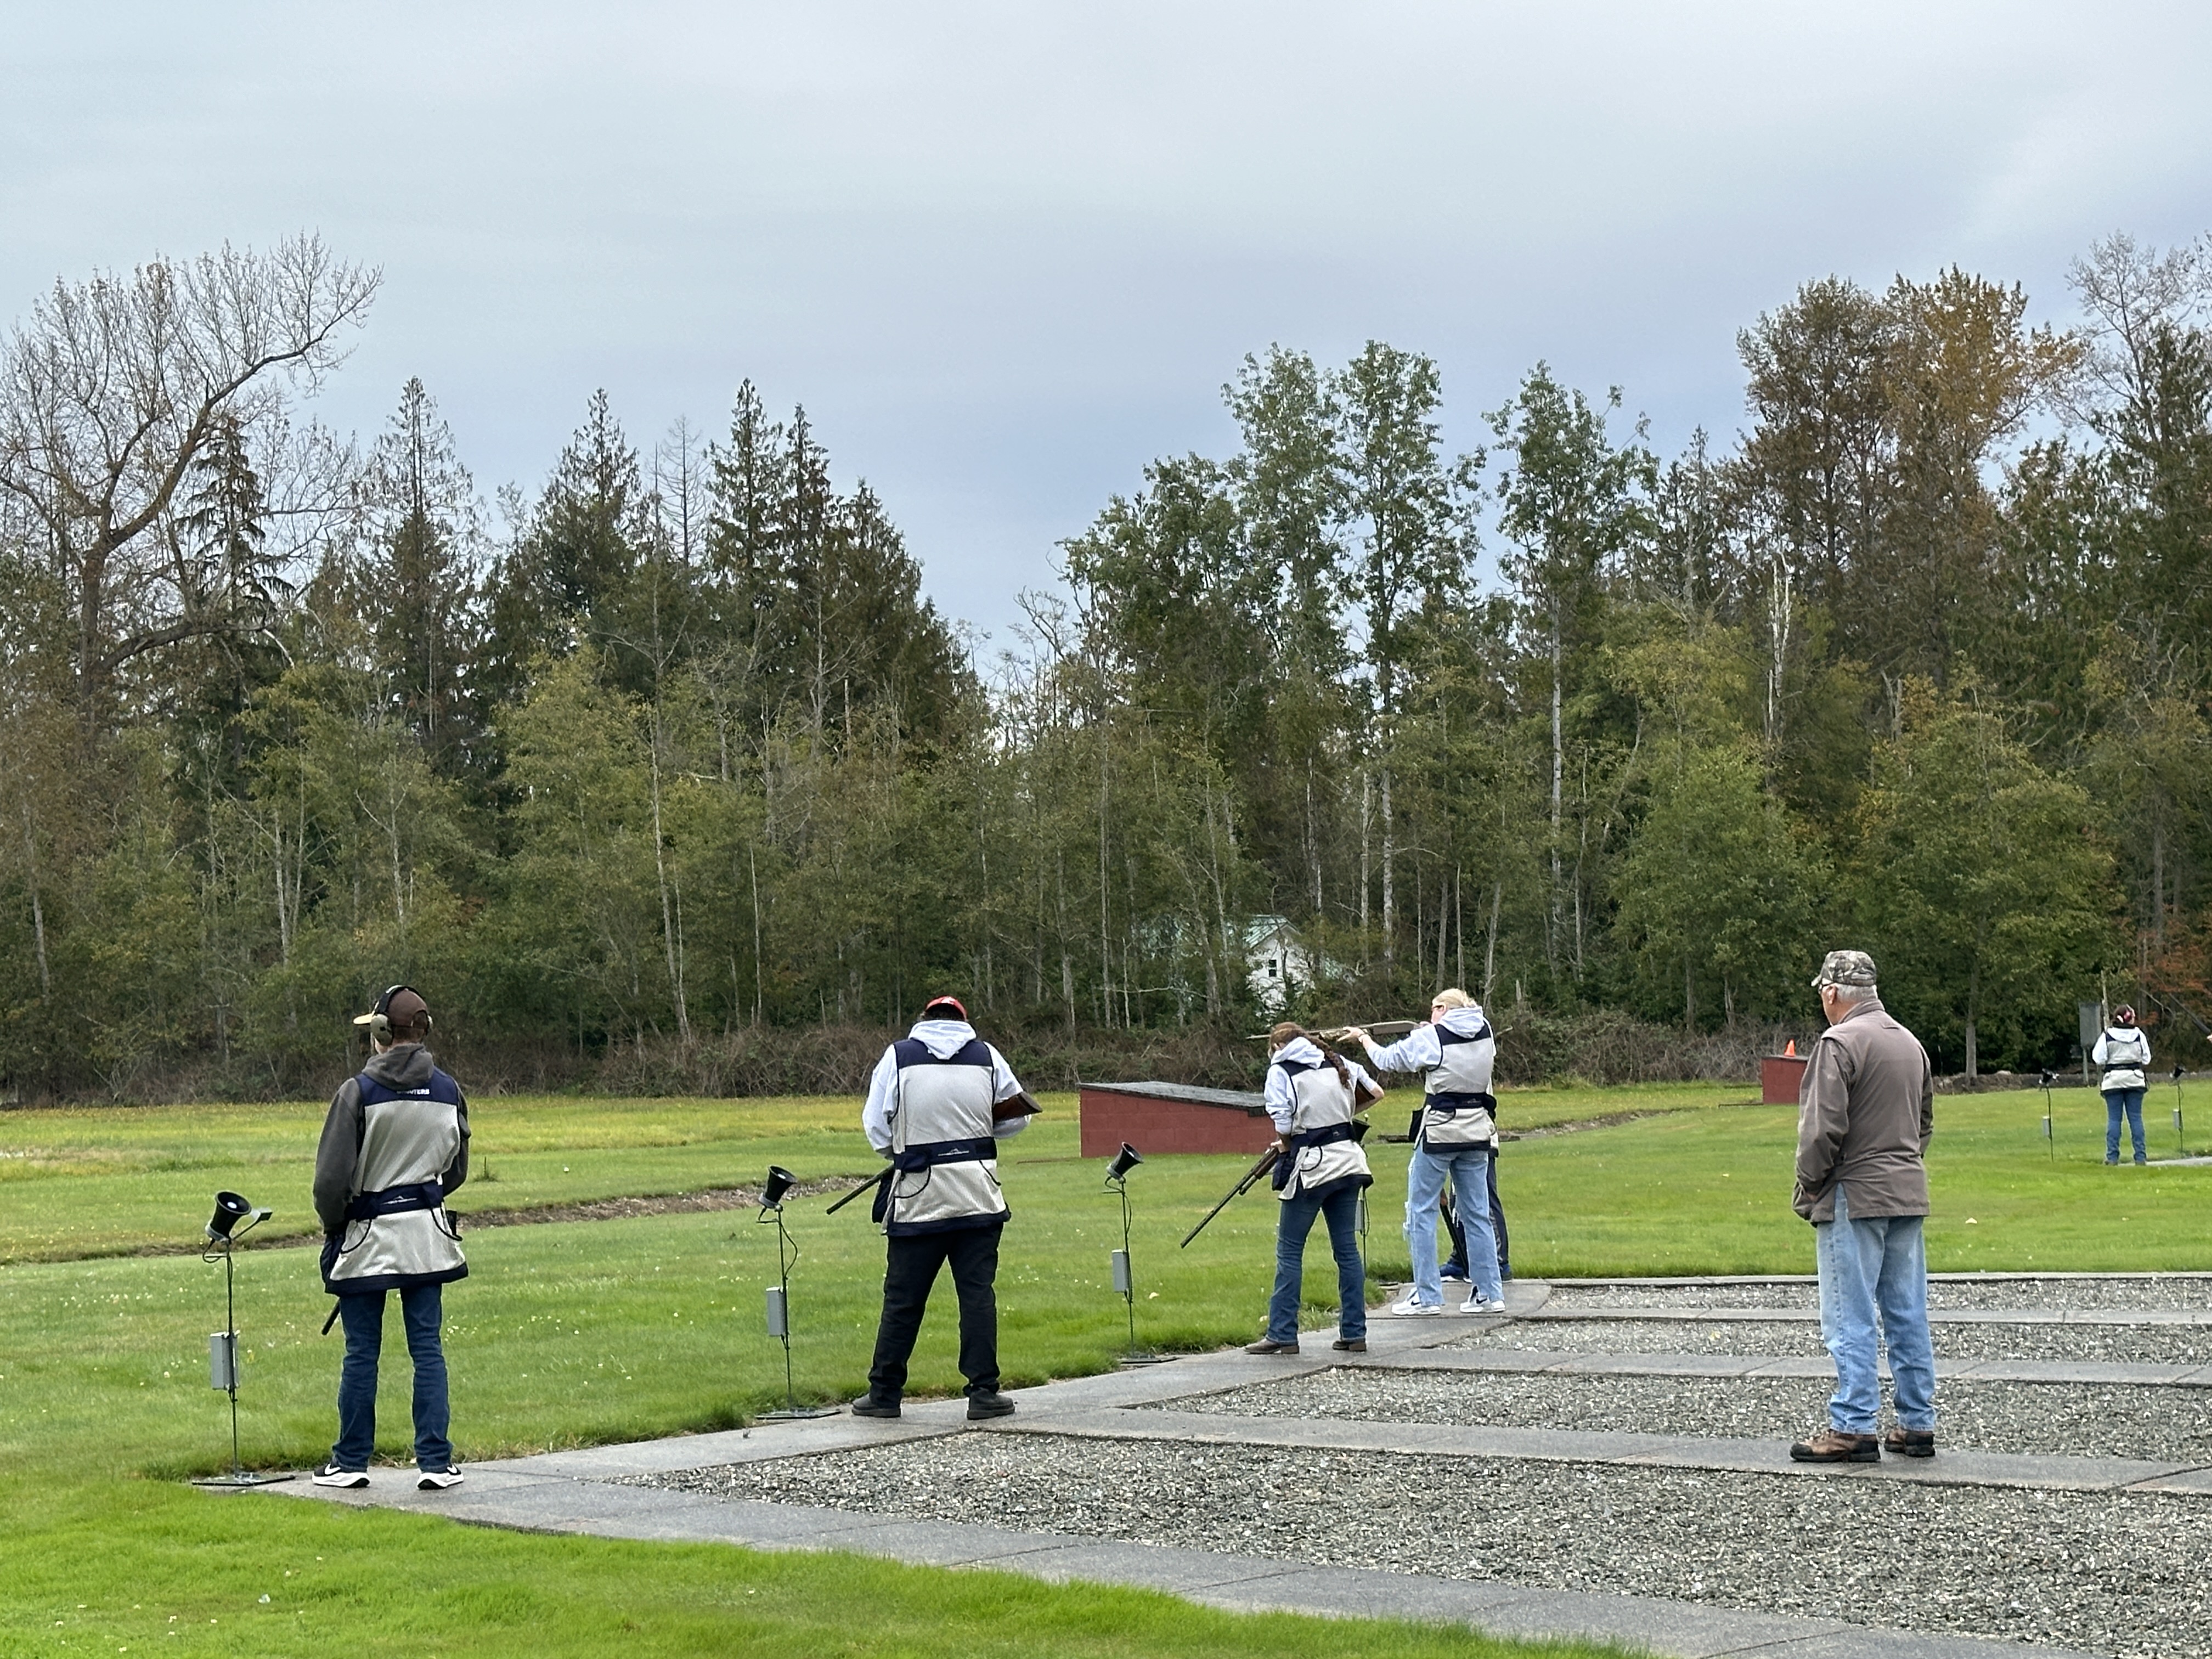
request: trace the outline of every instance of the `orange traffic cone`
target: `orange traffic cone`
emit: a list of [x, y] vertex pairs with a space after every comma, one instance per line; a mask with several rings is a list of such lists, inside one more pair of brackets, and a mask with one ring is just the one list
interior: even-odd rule
[[1785, 1043], [1784, 1057], [1796, 1057], [1796, 1052], [1794, 1039], [1790, 1039]]

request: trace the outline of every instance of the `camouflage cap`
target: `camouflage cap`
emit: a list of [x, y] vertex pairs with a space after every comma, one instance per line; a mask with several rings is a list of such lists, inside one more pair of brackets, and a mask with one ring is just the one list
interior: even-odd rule
[[1838, 950], [1828, 952], [1812, 985], [1816, 988], [1828, 985], [1858, 988], [1873, 988], [1877, 982], [1875, 965], [1870, 956], [1861, 951]]

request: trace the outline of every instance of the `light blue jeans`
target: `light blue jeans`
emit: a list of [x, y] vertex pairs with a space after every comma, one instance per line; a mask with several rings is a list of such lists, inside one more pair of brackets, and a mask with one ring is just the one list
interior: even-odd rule
[[1403, 1230], [1411, 1252], [1416, 1303], [1439, 1306], [1443, 1299], [1436, 1239], [1439, 1200], [1447, 1177], [1452, 1182], [1455, 1212], [1467, 1240], [1470, 1282], [1480, 1295], [1487, 1300], [1502, 1300], [1502, 1286], [1488, 1199], [1489, 1150], [1485, 1147], [1438, 1148], [1435, 1152], [1417, 1146], [1408, 1165], [1406, 1218]]
[[2106, 1160], [2108, 1164], [2118, 1163], [2124, 1113], [2131, 1134], [2134, 1161], [2139, 1164], [2147, 1162], [2146, 1139], [2143, 1117], [2144, 1088], [2108, 1090], [2104, 1096], [2108, 1113]]
[[1842, 1184], [1835, 1188], [1835, 1220], [1814, 1224], [1823, 1340], [1836, 1366], [1838, 1382], [1828, 1407], [1832, 1427], [1847, 1433], [1870, 1434], [1876, 1431], [1880, 1406], [1877, 1320], [1888, 1347], [1898, 1420], [1907, 1429], [1932, 1431], [1935, 1425], [1935, 1370], [1927, 1307], [1923, 1218], [1916, 1216], [1850, 1219]]

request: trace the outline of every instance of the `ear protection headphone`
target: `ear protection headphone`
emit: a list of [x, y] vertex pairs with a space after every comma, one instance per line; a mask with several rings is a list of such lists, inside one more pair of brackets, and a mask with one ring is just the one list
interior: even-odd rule
[[[388, 1044], [392, 1036], [389, 1011], [392, 1000], [402, 991], [414, 992], [414, 988], [401, 983], [387, 987], [377, 1000], [371, 1012], [356, 1017], [354, 1023], [366, 1027], [372, 1042]], [[426, 1006], [418, 1017], [421, 1030], [427, 1035], [434, 1021]]]

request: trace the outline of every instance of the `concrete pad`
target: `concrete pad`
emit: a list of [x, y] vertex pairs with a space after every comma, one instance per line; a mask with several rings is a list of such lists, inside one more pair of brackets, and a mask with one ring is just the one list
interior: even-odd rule
[[1501, 1606], [1484, 1611], [1475, 1622], [1486, 1635], [1514, 1638], [1571, 1637], [1644, 1647], [1656, 1653], [1692, 1659], [1748, 1652], [1795, 1655], [1799, 1640], [1842, 1634], [1849, 1628], [1839, 1621], [1757, 1613], [1644, 1597], [1528, 1589]]

